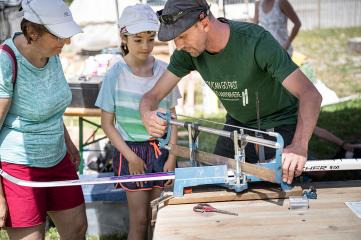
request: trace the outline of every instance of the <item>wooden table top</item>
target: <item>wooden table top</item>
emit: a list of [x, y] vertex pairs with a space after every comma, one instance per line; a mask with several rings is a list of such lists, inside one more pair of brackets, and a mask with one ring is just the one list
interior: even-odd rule
[[97, 108], [82, 108], [68, 107], [65, 112], [64, 115], [65, 116], [71, 116], [88, 117], [94, 117], [101, 116], [101, 109]]
[[239, 216], [235, 216], [216, 213], [197, 213], [192, 210], [195, 204], [169, 205], [159, 209], [157, 220], [154, 232], [154, 240], [173, 240], [177, 239], [196, 240], [205, 239], [209, 240], [214, 239], [220, 240], [227, 239], [245, 239], [249, 240], [280, 239], [284, 240], [293, 239], [328, 239], [339, 239], [344, 240], [354, 239], [361, 240], [361, 221], [345, 204], [346, 201], [361, 201], [361, 180], [356, 181], [312, 183], [317, 189], [318, 199], [314, 200], [310, 200], [310, 208], [306, 210], [288, 210], [288, 200], [279, 199], [267, 200], [216, 202], [210, 204], [217, 208], [234, 212], [239, 214]]

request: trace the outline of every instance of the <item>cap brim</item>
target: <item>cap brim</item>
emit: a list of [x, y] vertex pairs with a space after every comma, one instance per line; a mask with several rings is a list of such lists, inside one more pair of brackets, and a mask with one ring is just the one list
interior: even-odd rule
[[199, 12], [193, 12], [195, 13], [190, 13], [183, 17], [173, 24], [167, 24], [161, 23], [160, 28], [158, 34], [158, 39], [161, 41], [169, 41], [174, 39], [180, 35], [194, 25], [198, 20]]
[[155, 23], [139, 23], [141, 24], [130, 25], [132, 26], [127, 26], [126, 28], [129, 34], [137, 34], [142, 32], [151, 31], [158, 32], [159, 28], [159, 24]]
[[68, 21], [70, 22], [62, 23], [58, 24], [44, 25], [49, 31], [58, 37], [63, 38], [69, 38], [79, 33], [81, 33], [83, 32], [79, 25], [77, 24], [73, 21]]

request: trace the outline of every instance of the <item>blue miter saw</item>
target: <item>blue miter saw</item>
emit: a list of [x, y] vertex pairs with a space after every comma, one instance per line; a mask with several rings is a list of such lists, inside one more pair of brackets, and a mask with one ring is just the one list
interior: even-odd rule
[[[170, 113], [164, 114], [158, 113], [158, 116], [165, 118], [168, 123], [168, 132], [164, 139], [159, 139], [160, 147], [168, 149], [174, 155], [189, 159], [192, 167], [180, 168], [176, 168], [174, 172], [166, 172], [96, 178], [94, 179], [83, 179], [52, 181], [33, 181], [20, 179], [13, 176], [4, 171], [0, 167], [0, 176], [20, 186], [33, 187], [52, 187], [101, 184], [135, 182], [174, 180], [173, 196], [178, 197], [183, 196], [184, 188], [189, 187], [208, 184], [221, 185], [237, 192], [242, 192], [248, 188], [248, 183], [264, 181], [275, 183], [280, 185], [283, 190], [290, 190], [292, 186], [282, 182], [282, 165], [281, 156], [283, 148], [283, 140], [280, 134], [273, 132], [266, 132], [252, 129], [242, 128], [232, 132], [204, 127], [192, 122], [181, 122], [171, 119]], [[234, 158], [228, 158], [198, 150], [198, 134], [202, 132], [230, 138], [233, 140], [235, 153]], [[306, 162], [303, 172], [322, 171], [361, 170], [361, 159], [353, 158], [355, 159], [334, 159], [315, 161], [316, 160]], [[275, 149], [275, 157], [271, 161], [254, 164], [245, 163], [245, 148], [248, 143], [251, 143]], [[171, 124], [180, 127], [184, 127], [188, 130], [189, 140], [189, 148], [169, 143], [171, 128]], [[275, 141], [267, 140], [258, 134], [253, 137], [244, 132], [252, 131], [273, 137]], [[312, 189], [306, 193], [306, 198], [314, 198], [318, 195]]]
[[[171, 119], [171, 113], [157, 113], [158, 116], [166, 120], [168, 124], [167, 134], [164, 139], [159, 139], [159, 147], [168, 149], [174, 155], [191, 159], [190, 160], [191, 167], [175, 169], [175, 179], [173, 195], [177, 197], [183, 196], [184, 188], [194, 186], [210, 184], [222, 185], [237, 192], [241, 192], [247, 189], [249, 182], [255, 182], [266, 181], [280, 184], [282, 190], [290, 190], [292, 186], [282, 181], [282, 154], [284, 143], [282, 136], [278, 133], [261, 131], [264, 135], [272, 136], [276, 141], [267, 140], [259, 137], [255, 137], [245, 134], [245, 130], [250, 131], [260, 131], [246, 128], [241, 128], [232, 132], [204, 127], [198, 124], [190, 122], [182, 122]], [[234, 159], [224, 157], [209, 153], [203, 152], [198, 150], [198, 134], [202, 132], [230, 138], [233, 140], [235, 153]], [[267, 147], [274, 148], [276, 151], [274, 159], [265, 163], [250, 164], [245, 162], [245, 148], [248, 143], [252, 143]], [[177, 145], [169, 144], [171, 125], [187, 128], [190, 143], [188, 148]]]

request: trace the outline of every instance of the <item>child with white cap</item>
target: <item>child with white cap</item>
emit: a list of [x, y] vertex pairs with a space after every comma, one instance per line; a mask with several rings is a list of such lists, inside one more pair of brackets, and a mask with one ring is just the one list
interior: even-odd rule
[[[1, 159], [0, 168], [9, 174], [20, 179], [36, 181], [50, 181], [78, 179], [76, 169], [80, 162], [79, 152], [71, 140], [63, 121], [63, 115], [71, 100], [71, 92], [64, 75], [58, 54], [60, 53], [64, 45], [70, 42], [70, 37], [81, 32], [81, 28], [74, 22], [70, 10], [62, 0], [22, 0], [22, 6], [24, 17], [21, 23], [21, 33], [17, 33], [11, 38], [5, 41], [6, 50], [0, 51], [0, 153]], [[46, 216], [50, 216], [56, 226], [61, 239], [85, 239], [87, 224], [83, 194], [80, 186], [49, 188], [33, 188], [18, 186], [2, 178], [0, 185], [0, 227], [5, 227], [10, 239], [44, 239]]]
[[[121, 41], [121, 49], [124, 56], [108, 72], [105, 77], [97, 100], [95, 105], [102, 109], [101, 120], [102, 128], [116, 149], [113, 161], [114, 170], [116, 175], [129, 175], [169, 171], [173, 171], [176, 165], [175, 157], [166, 150], [157, 148], [158, 142], [148, 134], [140, 118], [139, 103], [144, 93], [155, 85], [167, 66], [164, 62], [156, 59], [151, 55], [154, 45], [156, 34], [159, 28], [159, 24], [156, 14], [148, 5], [138, 4], [124, 8], [119, 21]], [[173, 182], [155, 181], [154, 182], [122, 184], [116, 187], [122, 187], [126, 190], [128, 202], [130, 221], [128, 239], [145, 239], [149, 223], [149, 211], [150, 201], [160, 196], [163, 187]], [[163, 99], [160, 105], [161, 108], [175, 113], [175, 106], [180, 95], [176, 87], [170, 94]], [[176, 128], [172, 127], [170, 143], [176, 143]]]

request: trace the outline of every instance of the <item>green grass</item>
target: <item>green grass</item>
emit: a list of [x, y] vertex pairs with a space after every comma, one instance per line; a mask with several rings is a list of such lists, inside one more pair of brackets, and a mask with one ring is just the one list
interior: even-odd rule
[[[127, 236], [123, 235], [111, 235], [107, 236], [100, 236], [102, 237], [94, 236], [87, 236], [86, 240], [123, 240], [127, 239]], [[57, 229], [53, 227], [51, 228], [50, 228], [46, 234], [45, 240], [58, 240], [60, 239], [59, 235], [56, 230]], [[9, 239], [5, 231], [4, 230], [0, 230], [0, 240], [7, 240]]]
[[299, 52], [307, 56], [316, 70], [317, 78], [324, 82], [329, 87], [335, 91], [340, 97], [351, 95], [361, 92], [361, 55], [349, 55], [347, 45], [348, 39], [361, 36], [361, 27], [355, 27], [353, 28], [347, 28], [343, 29], [339, 28], [333, 29], [326, 29], [307, 31], [303, 31], [299, 33], [294, 42], [295, 51]]
[[[46, 234], [46, 236], [45, 240], [56, 240], [60, 239], [59, 235], [56, 230], [55, 228], [50, 228]], [[4, 230], [1, 230], [0, 233], [0, 239], [3, 240], [7, 240], [9, 239], [8, 236]]]
[[[360, 135], [361, 137], [361, 100], [355, 100], [342, 103], [335, 105], [322, 108], [318, 121], [318, 126], [325, 128], [337, 136], [346, 141], [353, 142], [361, 142]], [[329, 158], [333, 156], [337, 151], [339, 147], [334, 144], [327, 142], [316, 137], [312, 137], [309, 148], [311, 153], [320, 158]]]
[[5, 231], [4, 230], [0, 230], [0, 238], [1, 240], [5, 240], [9, 239]]

